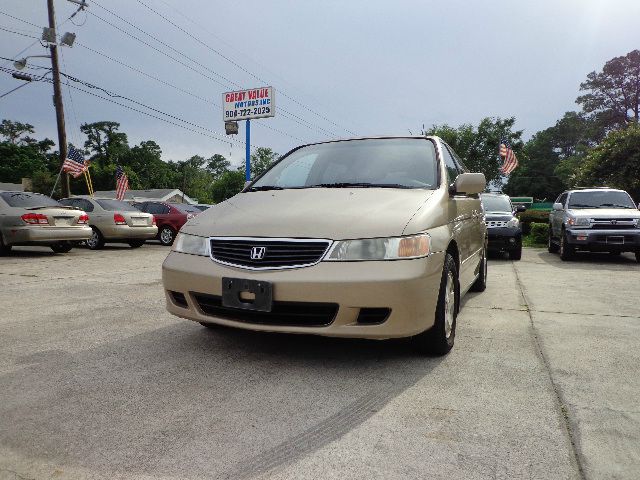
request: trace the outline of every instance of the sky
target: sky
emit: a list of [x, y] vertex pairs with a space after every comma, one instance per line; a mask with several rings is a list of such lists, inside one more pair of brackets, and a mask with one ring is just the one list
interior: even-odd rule
[[[445, 0], [437, 1], [253, 0], [87, 0], [90, 8], [67, 21], [77, 6], [66, 0], [54, 0], [59, 32], [74, 32], [77, 36], [73, 48], [61, 47], [61, 70], [86, 84], [69, 82], [93, 95], [63, 85], [68, 141], [77, 145], [85, 142], [79, 124], [104, 120], [119, 122], [131, 145], [154, 139], [162, 148], [164, 160], [183, 160], [197, 154], [207, 157], [220, 152], [238, 165], [244, 160], [244, 124], [235, 137], [225, 136], [221, 102], [223, 92], [270, 85], [275, 88], [276, 116], [251, 122], [251, 147], [269, 147], [282, 154], [300, 144], [332, 138], [375, 135], [419, 133], [424, 125], [477, 123], [486, 116], [515, 117], [525, 139], [554, 124], [567, 111], [575, 110], [579, 87], [590, 71], [601, 70], [607, 60], [640, 48], [640, 0]], [[49, 53], [35, 39], [48, 22], [45, 0], [0, 0], [0, 57], [12, 58], [32, 44], [21, 56]], [[35, 125], [36, 137], [57, 140], [51, 83], [34, 82], [0, 99], [0, 117]], [[21, 83], [0, 70], [0, 96]], [[28, 66], [50, 67], [47, 58], [31, 58]], [[86, 85], [90, 84], [139, 103], [112, 97]], [[149, 114], [153, 117], [95, 97], [99, 95]], [[46, 71], [32, 67], [24, 72], [36, 75]], [[0, 66], [11, 67], [13, 62], [0, 60]]]

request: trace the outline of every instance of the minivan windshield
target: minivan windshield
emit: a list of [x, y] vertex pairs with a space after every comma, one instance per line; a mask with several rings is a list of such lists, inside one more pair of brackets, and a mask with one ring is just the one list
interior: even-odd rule
[[296, 150], [283, 159], [252, 185], [248, 191], [302, 188], [366, 188], [371, 187], [394, 188], [415, 188], [432, 189], [437, 188], [437, 164], [434, 144], [429, 140], [422, 138], [387, 138], [340, 141], [306, 146]]
[[586, 191], [584, 192], [575, 192], [571, 193], [569, 200], [568, 208], [572, 209], [587, 208], [620, 208], [635, 209], [636, 207], [631, 198], [626, 192], [620, 191]]
[[511, 213], [513, 211], [511, 203], [509, 197], [505, 196], [481, 195], [482, 202], [485, 212], [491, 213], [496, 212], [507, 212]]

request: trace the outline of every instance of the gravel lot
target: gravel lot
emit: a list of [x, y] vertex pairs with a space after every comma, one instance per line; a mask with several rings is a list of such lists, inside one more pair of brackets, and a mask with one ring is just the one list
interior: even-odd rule
[[378, 342], [257, 333], [224, 329], [212, 331], [165, 313], [159, 267], [168, 250], [155, 244], [136, 250], [117, 246], [97, 252], [77, 249], [66, 255], [54, 255], [45, 249], [17, 248], [13, 255], [0, 260], [0, 479], [147, 479], [151, 478], [386, 479], [495, 479], [640, 479], [640, 309], [638, 298], [640, 267], [631, 256], [583, 256], [567, 264], [543, 250], [525, 249], [522, 262], [492, 259], [489, 265], [489, 287], [485, 293], [467, 295], [453, 352], [443, 359], [417, 357], [405, 341]]

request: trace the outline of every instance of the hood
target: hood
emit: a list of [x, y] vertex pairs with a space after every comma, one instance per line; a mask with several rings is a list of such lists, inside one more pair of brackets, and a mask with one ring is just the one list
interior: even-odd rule
[[487, 221], [508, 221], [514, 218], [514, 214], [507, 212], [491, 212], [485, 214], [485, 217]]
[[592, 218], [623, 219], [635, 219], [640, 218], [640, 211], [635, 209], [615, 208], [605, 208], [589, 209], [584, 208], [580, 209], [571, 209], [567, 211], [572, 215], [576, 216]]
[[313, 188], [241, 193], [224, 202], [211, 207], [186, 223], [181, 231], [202, 236], [251, 236], [340, 239], [399, 236], [414, 213], [433, 195], [434, 191], [419, 189], [357, 188], [348, 189]]

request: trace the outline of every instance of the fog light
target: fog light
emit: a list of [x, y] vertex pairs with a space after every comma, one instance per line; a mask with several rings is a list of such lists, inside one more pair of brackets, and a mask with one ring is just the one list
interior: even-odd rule
[[511, 243], [515, 243], [515, 238], [510, 238], [509, 241]]

